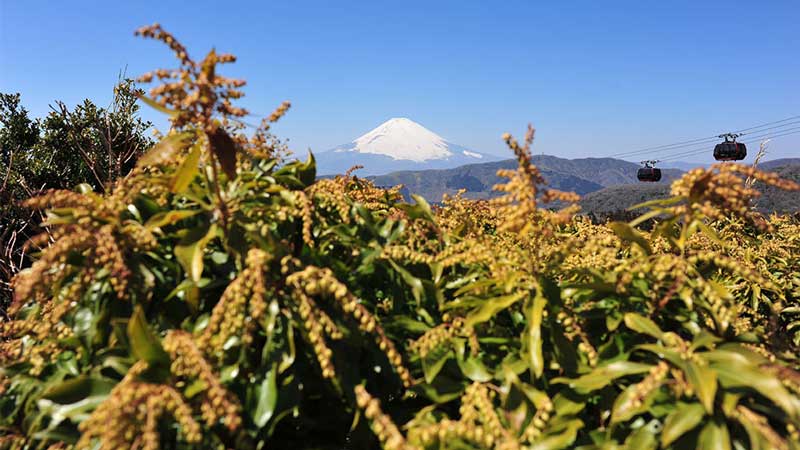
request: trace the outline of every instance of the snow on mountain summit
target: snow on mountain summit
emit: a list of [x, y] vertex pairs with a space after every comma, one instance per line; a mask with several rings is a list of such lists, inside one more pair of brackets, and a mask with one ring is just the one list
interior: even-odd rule
[[[446, 158], [452, 156], [452, 152], [448, 148], [448, 144], [443, 138], [410, 119], [404, 118], [392, 118], [371, 131], [356, 139], [353, 143], [351, 150], [361, 153], [382, 154], [395, 159], [420, 162], [429, 160]], [[337, 151], [345, 151], [343, 148]]]
[[339, 146], [329, 151], [316, 154], [319, 174], [341, 173], [354, 165], [361, 165], [365, 168], [358, 173], [364, 175], [375, 175], [397, 170], [413, 170], [449, 168], [467, 164], [495, 160], [495, 157], [477, 152], [449, 142], [434, 132], [407, 118], [392, 118], [348, 144]]

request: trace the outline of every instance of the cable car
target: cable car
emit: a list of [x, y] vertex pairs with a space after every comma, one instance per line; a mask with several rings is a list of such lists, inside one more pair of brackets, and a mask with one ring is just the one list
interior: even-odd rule
[[746, 157], [747, 153], [745, 144], [736, 141], [736, 138], [740, 136], [740, 134], [728, 133], [718, 136], [725, 139], [725, 141], [716, 145], [713, 154], [715, 159], [719, 161], [731, 161], [742, 160]]
[[655, 160], [650, 160], [640, 162], [645, 166], [638, 169], [637, 176], [638, 180], [644, 182], [657, 182], [661, 180], [662, 176], [661, 169], [654, 167], [659, 161]]

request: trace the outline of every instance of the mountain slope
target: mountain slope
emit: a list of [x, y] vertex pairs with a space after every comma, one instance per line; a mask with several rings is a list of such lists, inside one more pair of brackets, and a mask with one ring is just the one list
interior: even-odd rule
[[316, 155], [319, 174], [324, 175], [342, 173], [355, 165], [363, 165], [360, 175], [376, 175], [399, 170], [418, 170], [451, 168], [471, 163], [498, 160], [496, 156], [480, 153], [450, 142], [419, 124], [407, 118], [392, 118], [350, 143]]
[[758, 164], [758, 168], [762, 170], [773, 171], [786, 166], [795, 165], [800, 165], [800, 158], [780, 158], [782, 159], [769, 160]]
[[[580, 204], [584, 213], [592, 213], [597, 216], [604, 217], [617, 215], [632, 206], [650, 200], [668, 198], [670, 190], [667, 184], [643, 184], [612, 186], [586, 195], [581, 199]], [[800, 211], [800, 196], [795, 192], [788, 192], [756, 182], [755, 186], [762, 194], [755, 202], [756, 209], [764, 213], [776, 212], [783, 213], [792, 213]], [[792, 164], [791, 160], [786, 161], [776, 160], [781, 162], [776, 164], [779, 168], [776, 172], [783, 178], [800, 182], [800, 163]], [[764, 164], [759, 166], [762, 170], [770, 170], [771, 165]]]
[[[452, 195], [462, 188], [466, 190], [465, 196], [469, 198], [490, 198], [499, 195], [491, 189], [496, 184], [505, 181], [496, 175], [497, 169], [514, 169], [517, 165], [516, 159], [480, 164], [474, 164], [451, 169], [415, 171], [400, 171], [374, 177], [375, 184], [382, 186], [392, 186], [400, 184], [404, 185], [408, 192], [421, 195], [429, 201], [434, 202], [440, 201], [445, 193]], [[551, 188], [583, 194], [601, 189], [602, 185], [569, 174], [543, 169], [542, 174]]]
[[[412, 193], [416, 193], [433, 202], [440, 201], [444, 193], [452, 194], [463, 188], [467, 190], [465, 195], [470, 198], [489, 198], [497, 194], [491, 191], [493, 185], [505, 181], [496, 175], [497, 169], [513, 169], [517, 167], [517, 160], [507, 160], [468, 165], [446, 170], [400, 171], [374, 177], [375, 182], [382, 186], [402, 184]], [[639, 165], [625, 161], [609, 158], [587, 158], [571, 160], [548, 155], [534, 155], [531, 160], [542, 172], [550, 187], [583, 195], [599, 190], [611, 185], [639, 183], [635, 176]], [[675, 169], [665, 169], [662, 184], [680, 176], [681, 172]]]

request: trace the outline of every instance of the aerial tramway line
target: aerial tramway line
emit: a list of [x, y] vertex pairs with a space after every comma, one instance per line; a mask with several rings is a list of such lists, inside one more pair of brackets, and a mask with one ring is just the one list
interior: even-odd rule
[[[762, 139], [770, 139], [800, 133], [800, 126], [786, 128], [792, 125], [800, 124], [800, 115], [743, 129], [708, 137], [683, 141], [671, 144], [659, 145], [611, 155], [608, 157], [629, 157], [640, 154], [648, 154], [652, 155], [660, 153], [660, 157], [645, 160], [641, 161], [642, 166], [637, 172], [638, 180], [644, 182], [656, 182], [661, 180], [661, 170], [656, 167], [657, 163], [708, 152], [713, 141], [724, 140], [713, 147], [713, 157], [718, 161], [741, 161], [747, 156], [747, 144], [755, 143]], [[737, 140], [744, 135], [750, 139], [746, 142]], [[699, 146], [704, 146], [685, 151], [687, 147]], [[678, 150], [678, 153], [662, 153]]]

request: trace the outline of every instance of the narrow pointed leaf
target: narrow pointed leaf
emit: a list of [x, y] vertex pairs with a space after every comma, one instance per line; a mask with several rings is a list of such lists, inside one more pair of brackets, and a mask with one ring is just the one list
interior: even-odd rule
[[717, 374], [715, 370], [707, 366], [702, 365], [692, 361], [687, 361], [685, 368], [685, 373], [689, 382], [693, 387], [696, 395], [708, 414], [713, 413], [714, 405], [714, 399], [717, 389]]
[[727, 427], [725, 423], [714, 420], [708, 422], [699, 435], [697, 446], [697, 450], [731, 450], [730, 436]]
[[649, 243], [644, 236], [627, 223], [621, 222], [612, 222], [607, 225], [619, 237], [624, 241], [634, 243], [640, 247], [648, 255], [652, 254], [652, 249]]
[[596, 368], [591, 372], [576, 379], [557, 378], [552, 381], [554, 383], [562, 383], [567, 384], [578, 393], [588, 393], [596, 390], [601, 389], [611, 383], [616, 379], [624, 376], [649, 372], [654, 367], [650, 365], [626, 361], [616, 361]]
[[177, 116], [181, 111], [170, 109], [158, 103], [152, 99], [143, 95], [138, 95], [139, 100], [143, 101], [144, 103], [160, 112], [164, 113], [172, 117]]
[[159, 338], [149, 327], [145, 318], [144, 313], [141, 307], [137, 305], [128, 323], [127, 332], [130, 344], [131, 353], [137, 358], [146, 362], [152, 366], [168, 366], [170, 362], [170, 358], [163, 348]]
[[198, 282], [202, 275], [204, 265], [203, 260], [205, 248], [208, 243], [216, 235], [216, 226], [212, 225], [203, 235], [202, 229], [197, 229], [187, 238], [185, 242], [175, 246], [174, 252], [178, 261], [192, 280]]
[[650, 319], [634, 313], [627, 313], [624, 317], [624, 321], [627, 327], [638, 332], [647, 334], [656, 338], [657, 339], [662, 339], [664, 332]]
[[176, 171], [171, 181], [171, 192], [176, 193], [183, 192], [190, 184], [198, 173], [200, 157], [201, 157], [201, 146], [196, 144], [189, 153]]
[[194, 136], [194, 132], [182, 132], [169, 135], [157, 143], [140, 158], [137, 162], [137, 167], [143, 167], [161, 164], [164, 164], [189, 147]]
[[546, 300], [537, 288], [537, 292], [530, 307], [528, 314], [528, 326], [526, 331], [527, 337], [527, 350], [530, 367], [535, 378], [541, 377], [544, 369], [544, 364], [542, 348], [542, 335], [541, 328], [544, 308]]
[[705, 414], [704, 407], [698, 403], [686, 404], [681, 403], [673, 412], [668, 415], [664, 423], [664, 427], [661, 433], [661, 445], [665, 448], [680, 437], [695, 428], [701, 421]]
[[274, 413], [278, 398], [277, 375], [277, 368], [273, 367], [268, 373], [258, 390], [258, 401], [253, 419], [254, 423], [259, 427], [265, 426]]

